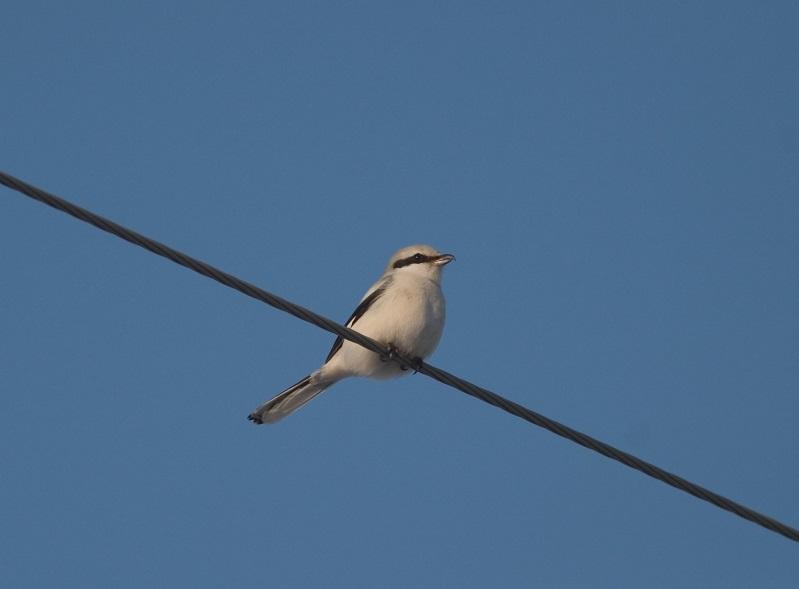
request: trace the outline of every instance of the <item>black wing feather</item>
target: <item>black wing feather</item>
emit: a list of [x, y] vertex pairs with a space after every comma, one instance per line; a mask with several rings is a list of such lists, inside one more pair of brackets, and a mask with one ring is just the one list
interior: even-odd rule
[[[380, 287], [376, 289], [361, 301], [355, 310], [348, 319], [345, 325], [351, 329], [364, 314], [383, 294], [388, 284], [388, 279]], [[343, 345], [343, 339], [340, 335], [336, 339], [324, 363], [326, 363], [330, 361]]]

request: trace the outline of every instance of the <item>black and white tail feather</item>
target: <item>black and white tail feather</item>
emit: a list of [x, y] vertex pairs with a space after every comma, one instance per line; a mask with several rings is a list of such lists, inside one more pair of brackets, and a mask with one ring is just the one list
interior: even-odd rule
[[303, 405], [325, 390], [326, 386], [318, 383], [311, 385], [312, 376], [308, 375], [270, 400], [264, 403], [254, 410], [248, 417], [252, 421], [258, 424], [271, 423], [276, 422]]
[[[348, 320], [346, 325], [413, 358], [424, 359], [435, 350], [442, 334], [445, 317], [445, 303], [440, 284], [443, 266], [455, 259], [453, 255], [440, 253], [426, 244], [404, 247], [392, 256], [382, 276], [367, 292]], [[404, 368], [393, 362], [386, 362], [376, 354], [338, 336], [323, 366], [254, 410], [247, 418], [257, 424], [274, 423], [304, 405], [339, 380], [353, 376], [361, 376], [381, 379], [395, 377], [406, 373]]]

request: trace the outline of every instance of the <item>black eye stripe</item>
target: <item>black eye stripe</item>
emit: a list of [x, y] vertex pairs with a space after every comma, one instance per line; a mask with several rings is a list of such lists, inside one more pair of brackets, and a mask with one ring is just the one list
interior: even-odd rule
[[416, 253], [408, 257], [401, 259], [395, 262], [392, 267], [396, 269], [404, 267], [412, 264], [429, 262], [433, 258], [420, 253]]

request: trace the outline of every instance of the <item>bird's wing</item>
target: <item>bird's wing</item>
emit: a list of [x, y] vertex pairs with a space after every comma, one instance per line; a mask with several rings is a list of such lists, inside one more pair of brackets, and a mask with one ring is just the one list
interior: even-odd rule
[[[382, 280], [377, 282], [364, 297], [348, 319], [345, 325], [351, 329], [366, 312], [384, 293], [390, 281], [390, 277], [387, 277]], [[343, 339], [340, 335], [336, 339], [324, 363], [328, 363], [343, 345]]]

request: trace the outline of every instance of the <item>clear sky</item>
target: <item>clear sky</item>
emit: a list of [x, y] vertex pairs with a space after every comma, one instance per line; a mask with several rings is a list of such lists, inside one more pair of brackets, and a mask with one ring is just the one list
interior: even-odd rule
[[[449, 324], [432, 363], [788, 523], [799, 526], [799, 9], [795, 2], [394, 2], [8, 2], [4, 3], [0, 42], [0, 168], [328, 316], [343, 321], [398, 247], [424, 241], [458, 257], [444, 272]], [[249, 410], [321, 364], [333, 336], [5, 189], [0, 189], [0, 585], [17, 588], [76, 587], [788, 587], [799, 577], [798, 545], [417, 374], [393, 382], [345, 381], [275, 427], [256, 427], [245, 420]]]

